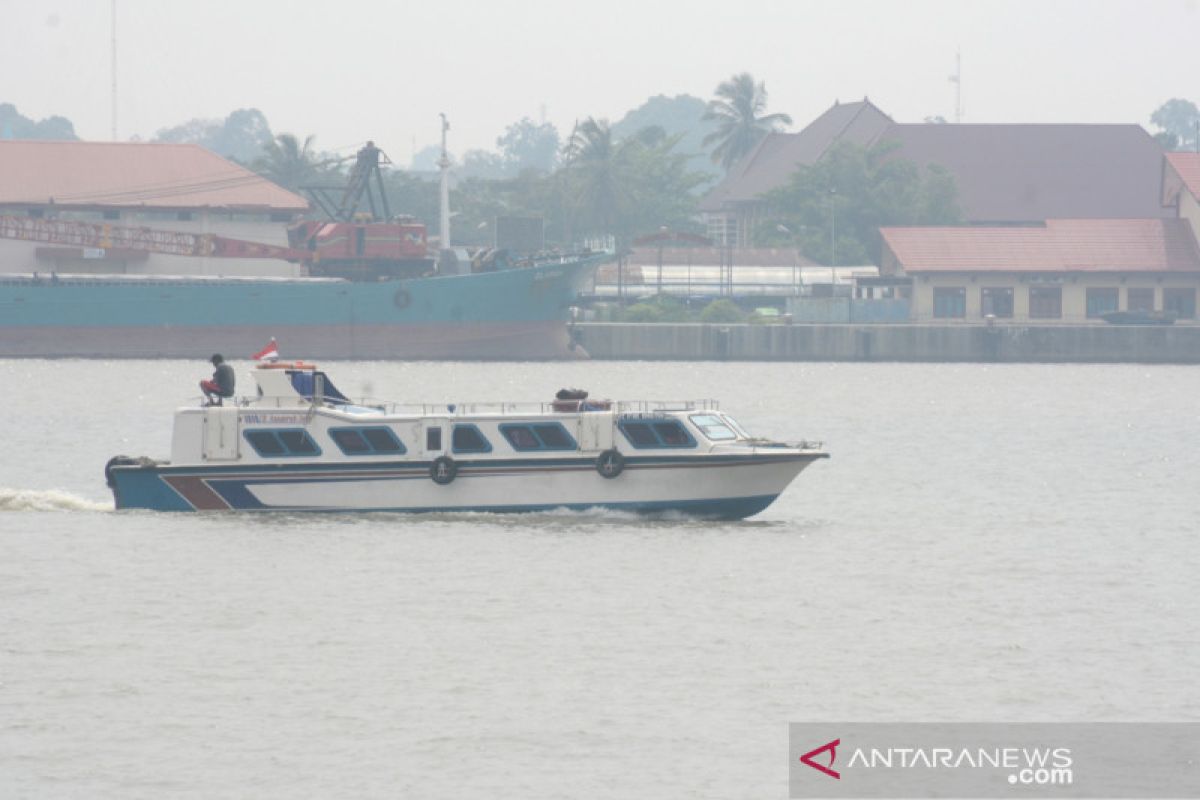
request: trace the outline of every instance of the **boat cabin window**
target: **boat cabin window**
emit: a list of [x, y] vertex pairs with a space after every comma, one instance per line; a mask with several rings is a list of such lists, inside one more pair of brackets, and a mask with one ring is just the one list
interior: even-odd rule
[[628, 441], [636, 448], [690, 448], [696, 446], [696, 442], [679, 421], [674, 419], [648, 420], [638, 420], [622, 419], [617, 425]]
[[440, 427], [435, 427], [426, 429], [426, 451], [442, 451], [442, 431]]
[[705, 437], [713, 441], [725, 441], [737, 439], [737, 434], [721, 417], [714, 415], [693, 415], [689, 418]]
[[575, 440], [560, 423], [545, 423], [543, 424], [504, 424], [500, 426], [501, 432], [514, 449], [520, 451], [549, 450], [575, 450], [578, 446]]
[[636, 447], [656, 447], [658, 444], [658, 439], [654, 434], [648, 423], [634, 422], [621, 422], [619, 426], [621, 430], [628, 440]]
[[452, 436], [452, 450], [456, 453], [477, 453], [490, 452], [493, 448], [476, 426], [472, 424], [458, 424], [453, 427]]
[[546, 449], [577, 449], [577, 443], [560, 423], [533, 425], [534, 433]]
[[406, 450], [393, 431], [389, 428], [381, 426], [354, 428], [331, 428], [329, 434], [342, 452], [347, 455], [404, 454]]
[[265, 457], [284, 457], [318, 455], [322, 452], [315, 442], [304, 429], [295, 428], [293, 429], [257, 429], [243, 431], [243, 437], [259, 455]]

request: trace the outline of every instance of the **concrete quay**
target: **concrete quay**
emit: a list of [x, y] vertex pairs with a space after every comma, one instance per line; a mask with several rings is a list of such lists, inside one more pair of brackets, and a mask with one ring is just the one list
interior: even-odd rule
[[1200, 363], [1200, 325], [1005, 325], [983, 326], [956, 324], [799, 324], [587, 323], [573, 325], [573, 337], [594, 359], [609, 360], [873, 361], [1057, 363], [1150, 363], [1183, 364]]

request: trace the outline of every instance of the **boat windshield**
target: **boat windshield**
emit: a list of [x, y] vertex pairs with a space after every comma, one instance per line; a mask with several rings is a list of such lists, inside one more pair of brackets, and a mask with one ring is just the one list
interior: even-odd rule
[[335, 387], [324, 372], [296, 371], [288, 371], [290, 376], [293, 386], [299, 394], [312, 401], [318, 378], [319, 377], [323, 388], [321, 400], [337, 404], [348, 403], [349, 399]]
[[736, 432], [740, 438], [748, 439], [752, 438], [748, 432], [733, 418], [728, 415], [723, 413], [721, 416], [724, 422]]
[[690, 417], [692, 422], [707, 439], [714, 441], [726, 441], [738, 438], [738, 434], [719, 416], [711, 414], [697, 414]]

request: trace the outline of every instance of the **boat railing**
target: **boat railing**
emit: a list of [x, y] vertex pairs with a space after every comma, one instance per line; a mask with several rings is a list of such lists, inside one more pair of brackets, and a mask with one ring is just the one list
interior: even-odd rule
[[617, 410], [622, 413], [648, 413], [682, 411], [686, 412], [699, 411], [719, 411], [719, 402], [714, 399], [696, 399], [694, 400], [647, 400], [619, 401], [614, 404]]
[[516, 402], [504, 401], [457, 403], [406, 403], [367, 398], [361, 398], [352, 403], [353, 407], [376, 410], [390, 416], [434, 417], [442, 416], [511, 415], [552, 415], [556, 414], [615, 410], [619, 413], [638, 413], [712, 411], [719, 410], [719, 402], [713, 399], [683, 400], [612, 400], [591, 398], [583, 400], [557, 400], [545, 402], [520, 401]]

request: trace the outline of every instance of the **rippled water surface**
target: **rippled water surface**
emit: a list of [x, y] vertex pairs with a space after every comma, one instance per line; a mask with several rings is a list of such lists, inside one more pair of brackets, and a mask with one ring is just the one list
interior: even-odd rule
[[609, 363], [535, 364], [327, 364], [343, 391], [402, 400], [543, 400], [565, 385], [619, 398], [716, 397], [755, 434], [824, 439], [834, 458], [814, 465], [768, 511], [744, 523], [706, 523], [680, 517], [645, 520], [623, 514], [276, 516], [174, 515], [112, 511], [101, 468], [113, 454], [166, 456], [173, 408], [187, 399], [207, 365], [187, 362], [0, 361], [7, 402], [0, 437], [0, 797], [72, 798], [365, 797], [785, 797], [788, 720], [1200, 720], [1197, 512], [1200, 508], [1200, 371], [1194, 367]]

